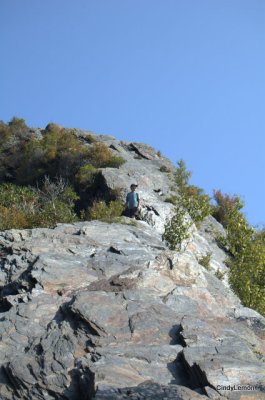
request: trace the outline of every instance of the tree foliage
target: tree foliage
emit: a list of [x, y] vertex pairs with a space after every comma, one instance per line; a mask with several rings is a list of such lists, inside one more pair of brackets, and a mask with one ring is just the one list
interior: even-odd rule
[[102, 201], [94, 201], [94, 202], [88, 213], [88, 219], [95, 220], [93, 219], [99, 220], [110, 221], [116, 218], [121, 216], [124, 208], [123, 203], [121, 200], [113, 200], [115, 201], [111, 201], [107, 204], [106, 202]]
[[226, 236], [220, 239], [222, 243], [229, 251], [229, 256], [226, 261], [227, 264], [230, 269], [229, 278], [230, 284], [245, 306], [255, 309], [264, 315], [265, 311], [265, 231], [255, 231], [249, 224], [241, 211], [243, 204], [242, 200], [237, 196], [231, 196], [227, 194], [222, 194], [221, 191], [214, 191], [214, 197], [216, 201], [216, 206], [214, 210], [214, 216], [226, 227]]
[[81, 214], [81, 208], [88, 208], [96, 198], [104, 198], [104, 186], [99, 168], [113, 167], [118, 168], [125, 162], [121, 157], [117, 156], [103, 143], [97, 142], [94, 137], [88, 135], [79, 139], [74, 130], [64, 128], [50, 122], [40, 136], [28, 127], [23, 119], [15, 117], [6, 124], [0, 120], [0, 229], [19, 228], [29, 228], [37, 226], [53, 226], [58, 222], [70, 222], [76, 219], [76, 213]]
[[16, 179], [19, 184], [33, 184], [41, 180], [46, 174], [53, 178], [60, 176], [71, 181], [72, 181], [74, 176], [85, 161], [88, 154], [87, 146], [81, 143], [71, 130], [67, 130], [63, 128], [52, 128], [40, 139], [34, 138], [26, 144], [24, 150], [21, 162], [16, 172]]
[[192, 174], [189, 170], [188, 172], [185, 162], [182, 160], [177, 161], [177, 168], [175, 174], [175, 181], [177, 185], [178, 192], [178, 196], [175, 201], [175, 203], [178, 202], [183, 208], [187, 210], [192, 219], [195, 223], [199, 223], [207, 216], [211, 214], [212, 208], [210, 204], [210, 199], [208, 195], [204, 193], [203, 189], [193, 185], [189, 185], [189, 180]]
[[91, 164], [86, 164], [80, 168], [75, 176], [75, 182], [76, 184], [81, 190], [85, 190], [93, 186], [96, 181], [98, 174], [98, 169], [96, 168]]
[[74, 203], [77, 198], [76, 193], [61, 179], [52, 183], [47, 176], [41, 190], [35, 188], [19, 186], [9, 183], [0, 185], [0, 230], [12, 229], [14, 228], [18, 229], [39, 227], [53, 227], [59, 222], [72, 222], [76, 220], [76, 216], [74, 210]]
[[0, 123], [0, 181], [10, 181], [14, 180], [15, 174], [16, 169], [19, 167], [26, 143], [31, 140], [32, 134], [29, 129], [26, 125], [24, 120], [14, 117], [8, 124]]
[[88, 159], [91, 165], [92, 164], [94, 167], [99, 168], [104, 168], [108, 167], [117, 168], [125, 162], [126, 161], [122, 158], [117, 156], [114, 156], [110, 150], [104, 143], [96, 142], [90, 146], [90, 147], [88, 151]]
[[184, 208], [180, 204], [176, 204], [173, 217], [168, 220], [165, 226], [165, 229], [162, 237], [167, 243], [170, 250], [175, 250], [180, 251], [182, 242], [189, 237], [189, 229], [192, 223], [187, 220], [187, 214]]

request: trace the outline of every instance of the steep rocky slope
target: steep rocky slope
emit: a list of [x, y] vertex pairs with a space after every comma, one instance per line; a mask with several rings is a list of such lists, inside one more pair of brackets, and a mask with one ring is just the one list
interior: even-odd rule
[[[265, 319], [256, 312], [243, 307], [229, 288], [226, 279], [222, 282], [213, 273], [218, 270], [226, 273], [225, 254], [216, 244], [215, 233], [224, 229], [212, 218], [206, 218], [199, 230], [193, 225], [191, 237], [184, 244], [181, 252], [169, 251], [161, 237], [165, 220], [172, 212], [173, 206], [164, 200], [171, 194], [172, 181], [170, 173], [161, 172], [162, 165], [169, 171], [175, 167], [167, 160], [158, 156], [155, 150], [143, 144], [123, 143], [109, 136], [98, 136], [100, 140], [109, 146], [115, 154], [121, 155], [127, 162], [118, 169], [107, 168], [101, 171], [107, 188], [120, 189], [125, 193], [132, 182], [138, 182], [142, 201], [141, 220], [134, 223], [124, 216], [120, 222], [110, 224], [98, 221], [59, 225], [54, 229], [13, 230], [0, 233], [1, 270], [0, 275], [1, 294], [0, 323], [0, 396], [1, 400], [33, 399], [67, 399], [71, 400], [104, 399], [198, 399], [207, 396], [214, 399], [224, 396], [233, 399], [264, 398]], [[212, 252], [211, 271], [206, 270], [198, 261], [208, 252]], [[239, 390], [226, 390], [229, 386], [238, 389], [249, 385], [255, 387], [255, 391]], [[80, 139], [85, 139], [86, 132], [75, 130]]]

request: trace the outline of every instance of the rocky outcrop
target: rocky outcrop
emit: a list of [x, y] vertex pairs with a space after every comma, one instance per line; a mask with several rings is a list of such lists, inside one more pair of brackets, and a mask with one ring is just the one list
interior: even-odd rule
[[[180, 252], [170, 251], [161, 237], [166, 219], [173, 213], [173, 205], [164, 201], [172, 195], [172, 164], [147, 145], [121, 142], [110, 136], [96, 137], [127, 162], [118, 169], [106, 168], [101, 171], [105, 187], [125, 194], [131, 183], [138, 182], [142, 204], [140, 220], [134, 221], [122, 216], [120, 223], [86, 222], [71, 224], [60, 224], [54, 229], [13, 230], [0, 233], [0, 336], [0, 400], [38, 400], [66, 399], [70, 400], [107, 399], [214, 399], [262, 399], [264, 394], [265, 319], [256, 312], [244, 307], [230, 289], [227, 280], [227, 268], [224, 262], [226, 255], [216, 242], [216, 232], [224, 234], [222, 226], [211, 217], [207, 218], [198, 229], [193, 225], [190, 238], [185, 241]], [[199, 263], [207, 253], [212, 255], [207, 269]], [[86, 131], [75, 130], [76, 135], [86, 143]], [[216, 272], [224, 276], [222, 281], [216, 277]]]
[[[109, 224], [98, 221], [59, 226], [52, 230], [44, 229], [5, 232], [0, 235], [2, 301], [1, 305], [0, 396], [2, 400], [17, 399], [144, 399], [167, 398], [196, 399], [202, 396], [217, 398], [221, 396], [231, 397], [235, 393], [221, 389], [228, 386], [251, 385], [256, 386], [255, 396], [261, 395], [264, 382], [264, 319], [257, 313], [241, 306], [239, 301], [225, 285], [198, 263], [193, 251], [188, 248], [180, 253], [169, 251], [156, 231], [145, 222], [139, 221], [134, 227], [125, 216], [121, 224]], [[194, 241], [189, 243], [190, 248], [198, 248], [198, 231]], [[236, 395], [247, 394], [239, 390]]]
[[[169, 203], [164, 201], [173, 194], [172, 188], [174, 187], [173, 177], [172, 173], [175, 169], [172, 163], [166, 158], [161, 156], [151, 147], [144, 144], [119, 141], [112, 136], [100, 135], [95, 138], [110, 148], [114, 155], [121, 157], [126, 161], [118, 170], [115, 168], [102, 168], [101, 171], [105, 187], [112, 190], [120, 192], [124, 199], [132, 183], [138, 183], [137, 191], [139, 192], [141, 200], [141, 207], [140, 218], [156, 229], [161, 234], [164, 230], [164, 225], [166, 220], [172, 213], [174, 207]], [[84, 131], [76, 131], [77, 136], [84, 136]]]

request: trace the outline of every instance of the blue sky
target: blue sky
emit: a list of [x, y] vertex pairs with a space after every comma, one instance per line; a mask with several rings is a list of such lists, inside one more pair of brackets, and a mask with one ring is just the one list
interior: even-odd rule
[[0, 118], [7, 123], [14, 115], [24, 118], [29, 126], [43, 127], [52, 121], [67, 127], [78, 127], [100, 133], [111, 134], [122, 140], [140, 141], [151, 145], [175, 162], [182, 158], [193, 173], [192, 182], [201, 187], [211, 196], [213, 189], [221, 189], [224, 193], [239, 194], [245, 203], [244, 213], [251, 224], [262, 226], [265, 222], [265, 156], [265, 0], [38, 0], [0, 0]]

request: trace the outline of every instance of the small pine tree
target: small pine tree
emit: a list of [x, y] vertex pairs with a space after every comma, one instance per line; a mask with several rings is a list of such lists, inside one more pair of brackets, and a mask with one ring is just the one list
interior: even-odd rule
[[172, 218], [168, 220], [165, 226], [165, 230], [162, 237], [168, 244], [169, 250], [175, 250], [180, 251], [182, 242], [189, 237], [189, 230], [191, 223], [187, 221], [187, 217], [186, 212], [179, 204], [175, 208], [175, 212]]
[[210, 204], [210, 200], [209, 196], [204, 193], [202, 189], [196, 186], [189, 184], [189, 180], [191, 176], [191, 172], [187, 170], [185, 162], [182, 159], [177, 162], [178, 166], [176, 170], [175, 177], [175, 181], [178, 187], [179, 201], [184, 209], [186, 209], [192, 219], [195, 223], [199, 223], [207, 216], [211, 214], [212, 208]]
[[177, 161], [177, 169], [175, 175], [175, 181], [180, 191], [185, 187], [187, 187], [189, 180], [190, 179], [192, 174], [191, 171], [188, 171], [186, 165], [185, 161], [183, 159], [179, 159], [181, 160]]

